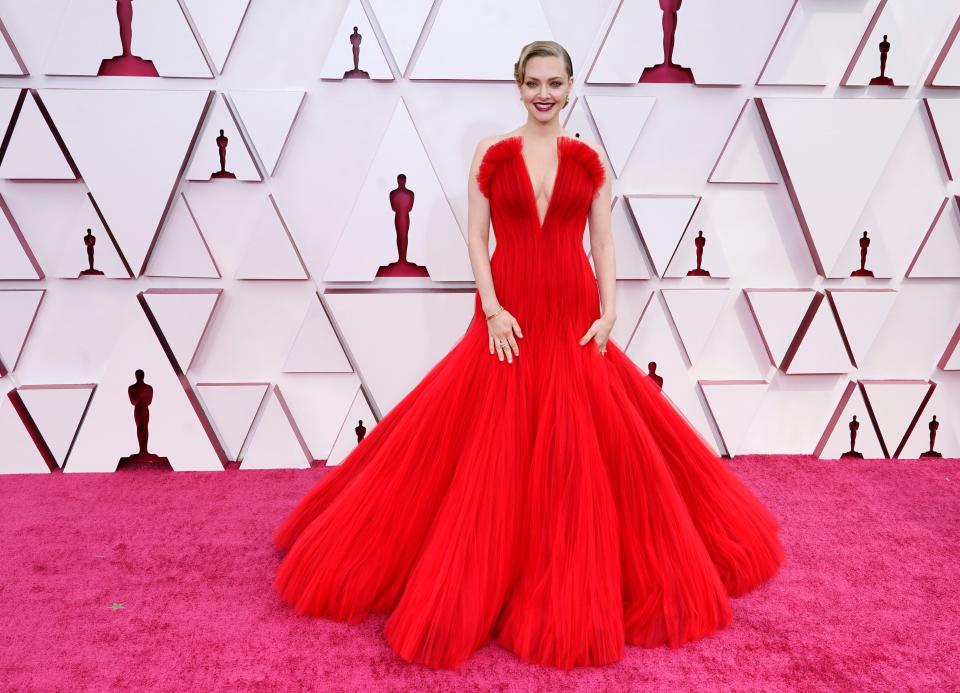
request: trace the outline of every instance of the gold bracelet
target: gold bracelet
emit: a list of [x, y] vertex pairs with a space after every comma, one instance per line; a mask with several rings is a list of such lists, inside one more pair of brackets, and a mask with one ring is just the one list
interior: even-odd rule
[[501, 305], [499, 309], [496, 312], [489, 316], [486, 316], [486, 320], [489, 321], [489, 320], [497, 315], [504, 310], [504, 307]]

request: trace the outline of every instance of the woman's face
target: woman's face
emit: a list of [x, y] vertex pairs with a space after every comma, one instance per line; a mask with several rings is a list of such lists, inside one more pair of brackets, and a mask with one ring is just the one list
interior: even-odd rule
[[572, 88], [573, 78], [566, 76], [566, 70], [562, 59], [554, 56], [536, 56], [527, 60], [524, 80], [520, 87], [521, 98], [525, 107], [532, 116], [538, 120], [546, 122], [558, 116]]

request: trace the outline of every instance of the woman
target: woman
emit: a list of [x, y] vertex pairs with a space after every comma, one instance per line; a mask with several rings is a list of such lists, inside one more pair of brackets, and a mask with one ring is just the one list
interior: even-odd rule
[[[528, 118], [518, 130], [479, 142], [469, 174], [469, 250], [477, 284], [473, 319], [462, 339], [295, 508], [276, 533], [277, 546], [288, 550], [274, 584], [299, 613], [357, 622], [370, 613], [388, 613], [383, 634], [400, 657], [436, 668], [456, 668], [491, 637], [525, 661], [565, 668], [614, 662], [623, 656], [624, 644], [677, 646], [726, 626], [732, 618], [728, 597], [745, 593], [773, 576], [784, 559], [776, 521], [662, 394], [609, 337], [614, 321], [615, 262], [610, 233], [610, 178], [594, 145], [565, 134], [558, 120], [574, 82], [568, 53], [555, 42], [540, 41], [524, 46], [514, 73]], [[581, 241], [587, 218], [597, 277], [593, 275]], [[498, 240], [493, 257], [486, 255], [491, 220]]]

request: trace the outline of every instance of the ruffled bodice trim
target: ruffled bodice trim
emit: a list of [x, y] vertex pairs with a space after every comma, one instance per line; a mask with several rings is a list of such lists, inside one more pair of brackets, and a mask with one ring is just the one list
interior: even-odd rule
[[[517, 135], [504, 138], [489, 146], [483, 156], [478, 170], [477, 181], [480, 191], [489, 199], [492, 189], [492, 181], [503, 163], [515, 156], [522, 158], [523, 136]], [[583, 167], [592, 183], [592, 190], [595, 194], [605, 181], [605, 168], [596, 151], [591, 146], [576, 138], [561, 135], [559, 143], [563, 150], [562, 154], [577, 162]]]

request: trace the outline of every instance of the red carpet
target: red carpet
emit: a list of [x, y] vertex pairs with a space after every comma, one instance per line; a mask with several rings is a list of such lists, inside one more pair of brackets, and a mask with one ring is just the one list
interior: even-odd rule
[[170, 690], [476, 691], [675, 690], [957, 690], [960, 686], [960, 504], [958, 460], [835, 462], [795, 456], [736, 457], [730, 465], [782, 522], [786, 562], [780, 575], [754, 593], [732, 600], [735, 621], [728, 628], [679, 649], [627, 647], [624, 660], [614, 665], [563, 672], [524, 664], [493, 643], [481, 648], [458, 674], [403, 663], [387, 646], [380, 632], [386, 616], [371, 616], [359, 626], [294, 616], [270, 588], [280, 555], [271, 547], [272, 530], [324, 471], [138, 472], [0, 477], [0, 546], [0, 691]]

